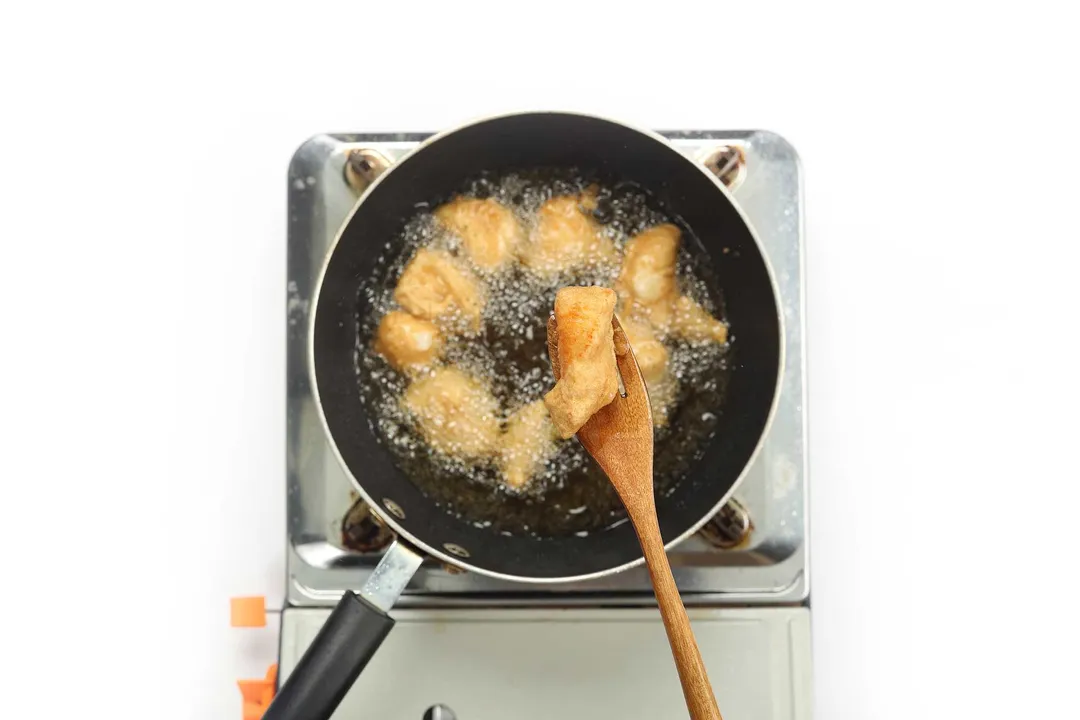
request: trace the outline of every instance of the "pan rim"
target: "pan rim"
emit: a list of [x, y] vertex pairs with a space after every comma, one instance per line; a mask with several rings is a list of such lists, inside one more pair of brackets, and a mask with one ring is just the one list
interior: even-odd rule
[[786, 328], [779, 287], [772, 264], [754, 227], [727, 187], [703, 165], [686, 157], [666, 138], [654, 131], [604, 116], [585, 112], [562, 110], [521, 110], [477, 117], [433, 134], [407, 152], [374, 180], [359, 197], [339, 227], [322, 260], [311, 301], [312, 312], [308, 320], [306, 357], [309, 380], [317, 415], [332, 452], [349, 481], [369, 506], [397, 535], [422, 553], [464, 570], [500, 580], [537, 585], [555, 585], [594, 580], [626, 571], [645, 564], [644, 554], [618, 566], [579, 575], [544, 577], [503, 573], [472, 564], [420, 540], [407, 530], [389, 513], [384, 513], [377, 501], [356, 478], [342, 455], [325, 415], [317, 377], [315, 361], [315, 328], [325, 276], [342, 236], [360, 207], [383, 180], [422, 150], [464, 129], [489, 122], [527, 115], [560, 115], [595, 120], [622, 127], [658, 143], [704, 175], [725, 197], [743, 223], [759, 252], [771, 287], [775, 304], [778, 330], [778, 359], [772, 399], [759, 437], [742, 469], [726, 493], [694, 523], [672, 540], [664, 542], [665, 553], [696, 533], [728, 502], [760, 455], [778, 410], [786, 361]]

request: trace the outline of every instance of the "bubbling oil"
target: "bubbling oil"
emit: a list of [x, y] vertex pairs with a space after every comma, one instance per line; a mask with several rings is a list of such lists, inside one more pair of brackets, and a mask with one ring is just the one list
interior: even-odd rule
[[[385, 244], [373, 276], [362, 283], [356, 354], [358, 386], [373, 432], [395, 457], [399, 468], [432, 500], [456, 517], [501, 534], [553, 537], [575, 534], [581, 536], [625, 522], [626, 514], [608, 479], [575, 439], [559, 441], [553, 454], [542, 463], [529, 484], [521, 490], [507, 489], [494, 460], [472, 461], [434, 451], [419, 432], [401, 400], [411, 380], [391, 367], [373, 347], [372, 340], [381, 317], [395, 308], [394, 290], [405, 266], [418, 248], [427, 247], [461, 255], [460, 240], [437, 223], [431, 211], [441, 203], [422, 204], [394, 242]], [[613, 285], [619, 265], [597, 262], [570, 272], [540, 276], [515, 263], [499, 271], [474, 270], [485, 288], [486, 299], [480, 331], [447, 336], [442, 363], [460, 369], [487, 384], [505, 415], [544, 396], [554, 385], [546, 345], [546, 323], [559, 288], [569, 285]], [[658, 496], [669, 495], [704, 451], [714, 433], [717, 409], [722, 405], [728, 377], [726, 344], [664, 341], [669, 354], [668, 371], [678, 382], [665, 427], [655, 429], [655, 482]], [[464, 196], [494, 199], [512, 210], [528, 234], [540, 205], [553, 197], [579, 193], [590, 185], [598, 189], [594, 217], [621, 255], [626, 242], [638, 232], [661, 223], [674, 222], [645, 191], [629, 183], [603, 184], [571, 172], [541, 172], [478, 177], [461, 189]], [[690, 241], [684, 225], [677, 266], [680, 290], [722, 320], [723, 300], [707, 255]]]

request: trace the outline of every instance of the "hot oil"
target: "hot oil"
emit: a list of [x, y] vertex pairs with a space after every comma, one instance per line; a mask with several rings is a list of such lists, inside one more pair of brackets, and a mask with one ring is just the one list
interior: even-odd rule
[[[367, 310], [360, 319], [356, 350], [359, 388], [374, 433], [395, 456], [400, 468], [424, 493], [456, 517], [503, 534], [545, 537], [586, 534], [624, 522], [626, 515], [610, 483], [576, 440], [560, 441], [555, 452], [522, 492], [506, 489], [495, 461], [463, 461], [431, 450], [400, 402], [410, 380], [390, 367], [371, 345], [380, 317], [396, 307], [392, 294], [404, 267], [417, 249], [425, 246], [458, 253], [458, 239], [440, 228], [430, 213], [437, 203], [419, 208], [397, 242], [385, 246], [375, 274], [361, 289]], [[480, 274], [488, 292], [480, 333], [447, 337], [444, 362], [486, 382], [505, 414], [543, 397], [554, 385], [546, 348], [546, 323], [558, 289], [567, 285], [613, 285], [619, 267], [598, 265], [558, 277], [542, 278], [517, 265], [500, 272]], [[659, 497], [670, 493], [704, 450], [713, 433], [726, 388], [728, 347], [709, 343], [666, 342], [670, 371], [679, 381], [666, 426], [656, 430], [655, 481]], [[462, 190], [464, 195], [493, 198], [514, 210], [528, 232], [537, 208], [553, 196], [580, 192], [589, 183], [566, 175], [541, 173], [497, 178], [481, 177]], [[654, 225], [670, 221], [639, 188], [628, 184], [599, 185], [594, 216], [619, 250], [632, 235]], [[707, 256], [684, 230], [678, 266], [681, 290], [722, 318], [721, 298]]]

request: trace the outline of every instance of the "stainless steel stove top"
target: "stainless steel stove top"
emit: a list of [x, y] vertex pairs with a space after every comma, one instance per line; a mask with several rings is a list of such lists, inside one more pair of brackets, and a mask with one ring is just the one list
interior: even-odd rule
[[[801, 171], [794, 149], [778, 135], [761, 131], [739, 132], [664, 132], [685, 155], [704, 163], [723, 178], [756, 229], [775, 270], [782, 300], [786, 339], [786, 361], [778, 410], [765, 445], [731, 503], [703, 531], [670, 551], [671, 564], [687, 605], [788, 605], [805, 603], [809, 596], [806, 512], [806, 442]], [[288, 174], [287, 369], [288, 604], [293, 607], [334, 605], [344, 588], [358, 588], [377, 563], [386, 534], [370, 520], [333, 455], [316, 412], [309, 382], [306, 347], [311, 296], [323, 257], [369, 175], [413, 148], [426, 134], [315, 135], [295, 152]], [[537, 588], [449, 570], [430, 560], [416, 575], [398, 606], [534, 606], [651, 605], [655, 603], [646, 570], [639, 568], [592, 582]]]

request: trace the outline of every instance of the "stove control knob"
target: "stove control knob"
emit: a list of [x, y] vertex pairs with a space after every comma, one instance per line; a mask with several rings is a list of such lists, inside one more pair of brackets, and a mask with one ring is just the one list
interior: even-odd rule
[[437, 704], [427, 709], [423, 716], [423, 720], [457, 720], [456, 714], [448, 707], [442, 704]]

